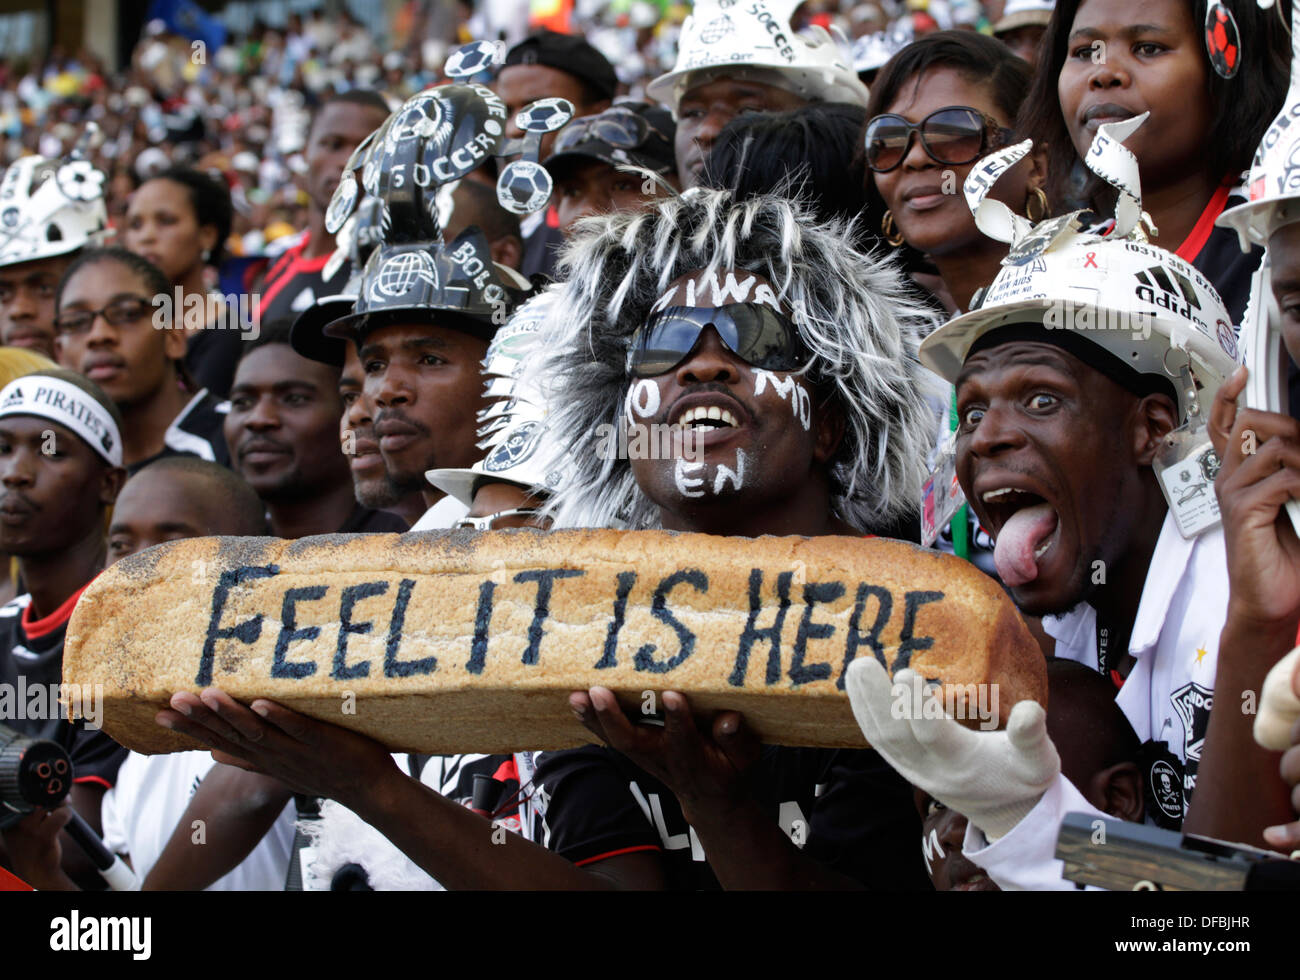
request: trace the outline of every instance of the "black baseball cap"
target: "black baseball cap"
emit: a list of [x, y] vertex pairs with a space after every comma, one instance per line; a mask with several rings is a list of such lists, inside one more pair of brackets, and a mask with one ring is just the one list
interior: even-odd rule
[[312, 360], [338, 367], [344, 365], [346, 354], [346, 341], [324, 335], [324, 328], [330, 323], [352, 313], [358, 297], [355, 293], [343, 293], [321, 298], [300, 313], [290, 329], [290, 345], [297, 354]]
[[[521, 41], [507, 52], [503, 68], [518, 65], [540, 65], [568, 73], [586, 83], [602, 99], [613, 99], [617, 91], [618, 80], [613, 67], [607, 58], [581, 36], [564, 34], [548, 30], [544, 30]], [[538, 93], [539, 98], [547, 93]]]
[[553, 154], [543, 162], [554, 179], [559, 179], [567, 168], [594, 159], [614, 167], [634, 165], [659, 174], [672, 174], [676, 169], [674, 142], [676, 125], [669, 110], [662, 106], [641, 102], [630, 101], [619, 103], [601, 113], [576, 119], [557, 132]]

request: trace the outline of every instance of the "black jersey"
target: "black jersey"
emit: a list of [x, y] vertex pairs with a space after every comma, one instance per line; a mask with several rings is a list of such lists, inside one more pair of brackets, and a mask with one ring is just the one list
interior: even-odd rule
[[366, 508], [357, 503], [345, 524], [340, 528], [338, 533], [403, 533], [409, 529], [407, 523], [399, 516], [385, 511]]
[[[127, 751], [97, 728], [87, 728], [84, 720], [70, 721], [58, 703], [66, 627], [82, 588], [42, 620], [31, 620], [31, 595], [23, 595], [0, 607], [0, 723], [30, 737], [61, 743], [73, 762], [74, 782], [94, 782], [110, 789]], [[103, 715], [102, 693], [96, 708], [93, 689], [78, 692], [85, 713]]]
[[1178, 246], [1176, 254], [1197, 268], [1212, 284], [1227, 308], [1234, 326], [1240, 326], [1249, 297], [1251, 278], [1263, 259], [1263, 249], [1254, 245], [1247, 253], [1241, 250], [1237, 233], [1230, 228], [1216, 226], [1215, 222], [1225, 210], [1247, 202], [1239, 189], [1225, 183], [1218, 188], [1185, 241]]
[[[764, 746], [751, 778], [755, 799], [805, 854], [869, 887], [894, 890], [928, 890], [932, 887], [915, 843], [922, 829], [910, 786], [872, 750], [837, 750]], [[661, 853], [669, 888], [691, 890], [719, 888], [694, 830], [688, 825], [674, 796], [666, 786], [614, 750], [596, 745], [539, 755], [537, 777], [544, 790], [543, 807], [547, 846], [580, 866], [638, 850]]]
[[422, 782], [434, 788], [446, 798], [473, 810], [506, 830], [519, 834], [530, 840], [540, 841], [542, 837], [540, 798], [533, 777], [533, 752], [520, 752], [512, 754], [463, 754], [447, 756], [408, 756], [408, 771]]
[[129, 466], [128, 473], [133, 474], [154, 461], [171, 456], [188, 455], [229, 466], [229, 453], [223, 431], [224, 423], [229, 410], [229, 402], [218, 400], [205, 389], [194, 395], [164, 433], [164, 448], [158, 454]]
[[558, 213], [553, 206], [542, 212], [542, 217], [530, 234], [526, 235], [523, 242], [524, 250], [519, 269], [525, 277], [530, 278], [535, 275], [541, 275], [550, 279], [554, 278], [558, 253], [564, 242], [564, 238], [558, 227]]
[[188, 341], [184, 364], [192, 379], [200, 386], [219, 399], [228, 398], [246, 335], [231, 327], [223, 320], [192, 335]]
[[285, 251], [270, 267], [262, 284], [258, 316], [258, 324], [268, 325], [280, 318], [293, 318], [325, 296], [340, 294], [350, 276], [350, 263], [346, 261], [331, 271], [331, 276], [327, 279], [324, 274], [333, 250], [312, 258], [304, 257], [310, 238], [310, 234], [304, 234], [299, 242]]

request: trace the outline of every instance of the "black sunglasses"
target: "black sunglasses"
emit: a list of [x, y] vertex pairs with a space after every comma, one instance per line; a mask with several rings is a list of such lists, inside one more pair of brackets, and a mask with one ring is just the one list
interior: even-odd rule
[[671, 144], [672, 140], [656, 129], [644, 118], [631, 110], [616, 107], [598, 114], [573, 120], [560, 131], [554, 143], [553, 154], [565, 152], [582, 143], [592, 141], [600, 141], [617, 148], [634, 149], [641, 147], [653, 134]]
[[872, 171], [882, 173], [891, 171], [899, 166], [907, 154], [914, 134], [919, 134], [924, 149], [931, 158], [942, 164], [959, 165], [973, 162], [989, 149], [996, 148], [1010, 138], [1013, 132], [979, 110], [963, 106], [949, 106], [937, 110], [915, 124], [896, 114], [885, 114], [874, 117], [868, 124], [865, 134], [866, 161]]
[[124, 297], [115, 300], [99, 310], [84, 310], [66, 311], [60, 314], [54, 319], [53, 324], [58, 333], [72, 335], [85, 333], [90, 330], [96, 317], [102, 315], [106, 322], [115, 327], [127, 326], [137, 322], [150, 314], [155, 306], [148, 300], [135, 297]]
[[626, 365], [629, 376], [640, 378], [660, 376], [674, 369], [694, 350], [705, 327], [713, 327], [726, 347], [747, 363], [759, 369], [787, 372], [801, 370], [811, 361], [811, 355], [791, 320], [775, 310], [761, 304], [739, 303], [716, 308], [669, 307], [652, 316], [630, 339]]

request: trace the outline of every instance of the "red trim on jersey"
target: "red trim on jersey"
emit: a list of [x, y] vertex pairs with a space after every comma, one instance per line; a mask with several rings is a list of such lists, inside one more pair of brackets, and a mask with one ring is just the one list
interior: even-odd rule
[[575, 866], [580, 867], [614, 857], [625, 854], [642, 851], [662, 851], [661, 847], [657, 845], [638, 845], [600, 854], [583, 860], [574, 862]]
[[0, 891], [35, 891], [34, 888], [0, 866]]
[[1117, 690], [1122, 689], [1124, 683], [1124, 679], [1116, 668], [1110, 671], [1110, 677], [1114, 685]]
[[264, 282], [273, 282], [278, 278], [285, 267], [289, 264], [300, 249], [301, 243], [299, 245], [289, 248], [272, 262], [266, 272]]
[[80, 777], [74, 777], [73, 784], [95, 783], [101, 785], [107, 790], [113, 789], [113, 784], [102, 777], [97, 775], [89, 775]]
[[493, 774], [492, 779], [499, 782], [508, 782], [510, 779], [520, 783], [519, 775], [513, 754], [507, 761], [503, 762]]
[[1197, 221], [1190, 234], [1178, 248], [1174, 254], [1192, 264], [1205, 245], [1215, 225], [1217, 219], [1223, 211], [1232, 188], [1232, 184], [1224, 183], [1218, 188]]
[[[259, 319], [262, 309], [269, 305], [278, 294], [298, 273], [313, 273], [321, 271], [329, 260], [331, 253], [308, 259], [301, 256], [311, 240], [309, 231], [299, 244], [287, 250], [269, 271], [264, 284], [265, 291], [262, 295], [258, 310]], [[283, 266], [282, 272], [276, 272]]]
[[86, 583], [66, 600], [53, 612], [38, 620], [31, 620], [32, 605], [29, 603], [22, 611], [20, 621], [23, 631], [28, 639], [37, 639], [50, 633], [66, 624], [78, 600], [90, 583]]

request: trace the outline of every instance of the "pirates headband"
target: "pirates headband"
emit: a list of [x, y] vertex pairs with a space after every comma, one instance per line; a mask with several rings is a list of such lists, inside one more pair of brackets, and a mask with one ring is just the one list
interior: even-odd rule
[[17, 378], [0, 390], [0, 418], [17, 415], [39, 416], [58, 423], [79, 437], [113, 467], [122, 467], [123, 457], [119, 429], [109, 412], [84, 390], [65, 380], [44, 375], [33, 374]]

